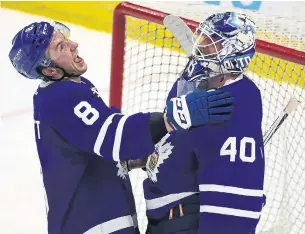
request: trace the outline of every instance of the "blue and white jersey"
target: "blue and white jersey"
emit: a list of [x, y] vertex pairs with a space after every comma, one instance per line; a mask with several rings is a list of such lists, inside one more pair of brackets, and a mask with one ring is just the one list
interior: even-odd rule
[[160, 219], [173, 207], [179, 204], [182, 200], [191, 195], [198, 193], [198, 183], [197, 179], [198, 161], [193, 149], [188, 146], [192, 145], [190, 134], [190, 130], [179, 134], [179, 131], [175, 131], [162, 138], [160, 146], [156, 145], [156, 152], [150, 156], [146, 165], [146, 170], [149, 178], [144, 181], [144, 193], [146, 201], [147, 215], [149, 218], [156, 219]]
[[149, 113], [139, 113], [132, 115], [123, 115], [115, 108], [109, 108], [99, 96], [94, 86], [82, 77], [82, 83], [72, 82], [74, 81], [48, 82], [41, 85], [34, 97], [35, 110], [38, 112], [35, 117], [35, 121], [41, 121], [40, 124], [50, 124], [65, 138], [72, 144], [87, 152], [101, 156], [106, 159], [117, 161], [126, 161], [132, 159], [137, 159], [150, 154], [153, 150], [153, 143], [150, 135], [149, 120]]
[[[157, 153], [147, 165], [150, 177], [144, 183], [145, 196], [147, 205], [147, 216], [156, 219], [162, 217], [172, 208], [193, 194], [199, 194], [200, 198], [199, 234], [247, 234], [252, 232], [258, 223], [265, 200], [263, 193], [264, 171], [265, 167], [264, 158], [264, 150], [261, 126], [262, 118], [262, 104], [260, 92], [254, 83], [243, 75], [242, 79], [220, 88], [231, 93], [235, 98], [235, 105], [232, 118], [228, 123], [217, 125], [211, 125], [192, 129], [186, 132], [174, 132], [165, 137], [163, 146], [158, 149]], [[175, 93], [172, 88], [171, 95]]]
[[[197, 178], [198, 162], [192, 146], [191, 137], [190, 138], [191, 131], [174, 131], [165, 136], [156, 146], [161, 145], [165, 141], [170, 143], [159, 149], [158, 155], [155, 154], [151, 155], [146, 167], [149, 179], [146, 179], [143, 184], [146, 202], [147, 214], [148, 217], [154, 219], [158, 219], [164, 216], [169, 209], [179, 204], [183, 200], [191, 195], [199, 193]], [[167, 101], [177, 96], [177, 82], [175, 82], [168, 94]]]
[[265, 164], [264, 157], [264, 149], [261, 123], [262, 125], [262, 103], [260, 91], [253, 82], [244, 76], [241, 80], [226, 86], [221, 89], [232, 93], [236, 100], [232, 118], [228, 123], [222, 125], [208, 126], [193, 130], [194, 136], [193, 140], [195, 152], [199, 162], [198, 179], [200, 195], [200, 227], [198, 233], [229, 234], [247, 234], [252, 232], [258, 223], [265, 200], [263, 189]]
[[34, 96], [34, 108], [35, 130], [37, 148], [41, 164], [44, 184], [48, 202], [48, 234], [77, 234], [90, 233], [93, 229], [101, 230], [101, 233], [112, 233], [133, 234], [137, 232], [134, 200], [128, 175], [123, 177], [122, 169], [120, 161], [139, 158], [150, 154], [153, 150], [153, 144], [150, 134], [148, 114], [139, 113], [134, 115], [128, 116], [121, 114], [116, 108], [108, 108], [99, 96], [95, 87], [86, 78], [82, 78], [80, 83], [71, 81], [49, 82], [43, 82], [38, 89]]

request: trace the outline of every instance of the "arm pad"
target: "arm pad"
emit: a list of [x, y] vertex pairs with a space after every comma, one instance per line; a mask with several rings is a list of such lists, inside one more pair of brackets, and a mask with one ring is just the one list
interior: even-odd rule
[[145, 169], [148, 157], [149, 156], [145, 157], [135, 160], [129, 160], [127, 163], [128, 167], [128, 171], [132, 171], [131, 170], [140, 168]]
[[154, 144], [158, 143], [167, 133], [167, 130], [164, 121], [162, 112], [151, 112], [150, 115], [150, 131], [152, 139]]
[[[167, 133], [167, 132], [163, 117], [163, 113], [161, 112], [153, 112], [151, 113], [150, 114], [150, 131], [152, 139], [154, 144], [157, 144]], [[148, 156], [135, 160], [129, 160], [128, 163], [128, 171], [139, 168], [145, 169], [146, 164], [148, 157]]]

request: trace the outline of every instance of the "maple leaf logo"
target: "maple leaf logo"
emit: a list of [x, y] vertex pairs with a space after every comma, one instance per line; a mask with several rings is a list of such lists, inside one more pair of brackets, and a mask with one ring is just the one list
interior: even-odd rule
[[157, 173], [159, 173], [158, 167], [159, 168], [161, 164], [163, 164], [165, 160], [169, 158], [169, 157], [172, 153], [173, 145], [171, 145], [171, 142], [166, 142], [166, 141], [170, 135], [171, 134], [167, 134], [155, 145], [155, 149], [154, 153], [149, 156], [146, 166], [147, 174], [150, 180], [155, 183], [156, 181], [157, 183]]

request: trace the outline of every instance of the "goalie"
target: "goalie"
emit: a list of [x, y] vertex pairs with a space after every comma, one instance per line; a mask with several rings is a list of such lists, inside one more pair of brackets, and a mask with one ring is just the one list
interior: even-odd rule
[[[185, 94], [192, 91], [217, 89], [232, 93], [235, 98], [234, 112], [230, 121], [221, 125], [213, 125], [195, 128], [187, 132], [170, 132], [156, 145], [154, 154], [149, 156], [146, 166], [149, 178], [144, 181], [144, 190], [147, 208], [148, 225], [147, 234], [167, 234], [171, 233], [188, 234], [247, 234], [254, 233], [259, 220], [265, 201], [265, 197], [263, 193], [264, 171], [265, 165], [263, 139], [261, 126], [262, 118], [262, 103], [260, 91], [257, 87], [244, 73], [255, 52], [255, 25], [247, 16], [230, 12], [212, 15], [199, 25], [192, 37], [193, 44], [190, 59], [184, 71], [169, 93], [168, 99]], [[223, 106], [224, 113], [227, 107]]]

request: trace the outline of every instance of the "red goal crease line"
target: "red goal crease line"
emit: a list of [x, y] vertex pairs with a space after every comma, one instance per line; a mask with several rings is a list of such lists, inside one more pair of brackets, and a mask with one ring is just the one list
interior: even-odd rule
[[[163, 25], [163, 20], [168, 14], [163, 12], [127, 2], [123, 2], [118, 5], [114, 11], [113, 16], [112, 52], [111, 72], [110, 93], [110, 104], [121, 108], [121, 102], [123, 83], [124, 60], [126, 21], [126, 16], [134, 17], [141, 20], [145, 20], [156, 24]], [[256, 51], [265, 55], [274, 57], [300, 65], [305, 65], [305, 52], [300, 51], [282, 46], [277, 44], [257, 39], [256, 44]], [[192, 30], [194, 31], [198, 24], [198, 22], [181, 17]]]

